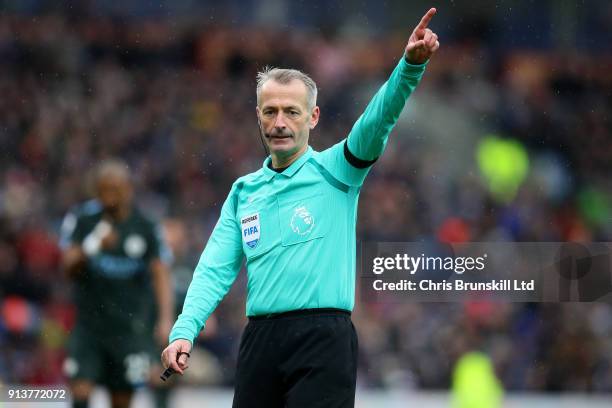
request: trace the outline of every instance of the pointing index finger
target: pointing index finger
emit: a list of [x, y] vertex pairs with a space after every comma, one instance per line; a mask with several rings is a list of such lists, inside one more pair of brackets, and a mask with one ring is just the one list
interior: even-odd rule
[[431, 8], [422, 18], [419, 23], [417, 27], [417, 29], [423, 29], [427, 28], [428, 25], [432, 18], [436, 13], [437, 12], [436, 8]]

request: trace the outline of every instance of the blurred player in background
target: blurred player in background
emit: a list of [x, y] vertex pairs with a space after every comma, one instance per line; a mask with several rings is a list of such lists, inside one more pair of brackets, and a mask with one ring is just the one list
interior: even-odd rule
[[121, 161], [111, 160], [101, 163], [96, 170], [94, 183], [97, 199], [87, 202], [66, 216], [62, 226], [61, 243], [63, 250], [63, 265], [68, 277], [75, 283], [75, 300], [77, 307], [77, 321], [70, 338], [64, 369], [69, 378], [74, 408], [86, 407], [94, 385], [99, 384], [109, 388], [113, 408], [128, 407], [135, 388], [148, 383], [153, 369], [151, 356], [158, 354], [157, 347], [164, 343], [171, 328], [174, 304], [172, 286], [168, 266], [170, 254], [164, 244], [160, 229], [132, 204], [133, 189], [127, 165]]
[[428, 60], [439, 47], [438, 36], [427, 27], [436, 10], [432, 8], [426, 13], [413, 31], [394, 71], [369, 104], [347, 138], [321, 152], [315, 152], [308, 144], [309, 132], [318, 124], [320, 109], [316, 106], [317, 88], [313, 80], [300, 71], [285, 69], [268, 69], [258, 75], [256, 110], [262, 136], [270, 152], [261, 169], [237, 180], [223, 206], [219, 220], [196, 268], [182, 312], [172, 330], [170, 344], [162, 354], [163, 365], [183, 374], [194, 341], [208, 318], [236, 279], [243, 257], [247, 259], [248, 281], [247, 313], [249, 321], [240, 343], [233, 407], [354, 407], [357, 363], [357, 336], [350, 317], [355, 298], [356, 212], [360, 189], [371, 167], [384, 150], [390, 133], [410, 95], [422, 78]]

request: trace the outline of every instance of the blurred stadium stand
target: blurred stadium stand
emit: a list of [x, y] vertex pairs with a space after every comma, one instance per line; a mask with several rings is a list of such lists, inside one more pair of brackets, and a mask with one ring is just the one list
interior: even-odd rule
[[[41, 2], [31, 1], [0, 1], [0, 373], [0, 383], [47, 384], [62, 383], [63, 346], [74, 319], [69, 286], [58, 269], [57, 233], [63, 215], [72, 205], [88, 197], [84, 175], [101, 159], [116, 155], [130, 162], [138, 189], [137, 200], [143, 210], [165, 219], [166, 233], [177, 259], [173, 267], [179, 298], [183, 294], [233, 179], [260, 166], [264, 157], [257, 134], [255, 111], [255, 73], [265, 65], [300, 68], [311, 74], [320, 87], [321, 122], [310, 138], [315, 148], [323, 149], [344, 136], [399, 58], [412, 27], [428, 3], [389, 1], [384, 8], [376, 2], [284, 2], [279, 0], [206, 2], [134, 1]], [[375, 166], [362, 191], [357, 234], [361, 240], [412, 241], [436, 238], [449, 241], [610, 241], [612, 237], [612, 54], [612, 4], [606, 1], [552, 2], [477, 1], [441, 6], [433, 24], [443, 44], [401, 118], [384, 155]], [[363, 390], [448, 390], [455, 360], [474, 346], [488, 353], [509, 397], [507, 406], [566, 406], [553, 399], [538, 405], [511, 404], [513, 391], [612, 393], [612, 306], [602, 303], [528, 304], [370, 304], [357, 302], [354, 318], [360, 337], [359, 387]], [[244, 323], [245, 278], [243, 273], [203, 334], [186, 383], [231, 387], [239, 336]], [[502, 161], [521, 164], [502, 169], [478, 159], [483, 140], [503, 141]]]

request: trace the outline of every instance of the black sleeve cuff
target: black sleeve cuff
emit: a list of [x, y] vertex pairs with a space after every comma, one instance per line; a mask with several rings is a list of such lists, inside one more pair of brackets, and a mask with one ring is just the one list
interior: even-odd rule
[[360, 159], [353, 155], [350, 151], [348, 147], [348, 140], [346, 140], [344, 146], [344, 154], [347, 161], [354, 167], [360, 169], [364, 169], [371, 166], [376, 162], [378, 158], [369, 161]]

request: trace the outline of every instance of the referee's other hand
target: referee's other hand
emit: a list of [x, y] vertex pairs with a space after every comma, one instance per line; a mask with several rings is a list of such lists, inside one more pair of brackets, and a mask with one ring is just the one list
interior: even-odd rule
[[[161, 357], [162, 365], [166, 368], [171, 368], [183, 376], [184, 370], [188, 368], [188, 354], [178, 354], [181, 353], [190, 353], [192, 346], [191, 342], [185, 339], [177, 339], [168, 345], [162, 352]], [[180, 357], [177, 359], [177, 354]]]

